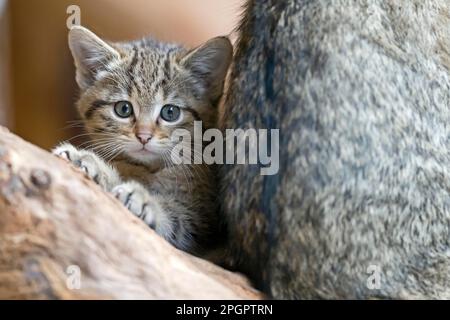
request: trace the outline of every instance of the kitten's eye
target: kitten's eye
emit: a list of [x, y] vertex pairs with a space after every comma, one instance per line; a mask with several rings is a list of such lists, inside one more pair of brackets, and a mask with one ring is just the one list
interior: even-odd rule
[[180, 109], [179, 107], [175, 105], [168, 104], [163, 106], [160, 112], [160, 115], [162, 119], [168, 122], [173, 122], [177, 120], [180, 116]]
[[120, 101], [116, 103], [114, 107], [114, 110], [117, 115], [122, 118], [126, 118], [130, 117], [133, 113], [133, 108], [131, 103], [127, 101]]

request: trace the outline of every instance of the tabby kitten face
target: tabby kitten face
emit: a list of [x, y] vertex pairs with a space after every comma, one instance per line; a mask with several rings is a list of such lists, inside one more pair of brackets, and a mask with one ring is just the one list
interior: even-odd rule
[[69, 45], [72, 52], [77, 70], [76, 77], [81, 93], [77, 106], [86, 128], [93, 140], [93, 148], [106, 158], [121, 154], [138, 162], [147, 163], [170, 158], [170, 152], [179, 140], [170, 139], [174, 129], [183, 128], [193, 132], [194, 120], [202, 120], [204, 129], [214, 126], [217, 112], [216, 106], [222, 94], [225, 76], [232, 57], [232, 46], [226, 37], [218, 37], [210, 40], [198, 48], [189, 51], [177, 45], [163, 43], [150, 39], [126, 43], [107, 43], [85, 28], [77, 26], [72, 28], [69, 35]]

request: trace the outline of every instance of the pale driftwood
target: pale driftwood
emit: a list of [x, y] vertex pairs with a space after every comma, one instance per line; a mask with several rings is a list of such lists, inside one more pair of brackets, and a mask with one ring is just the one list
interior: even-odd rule
[[[0, 299], [42, 298], [47, 299], [133, 299], [255, 299], [262, 298], [260, 293], [252, 289], [244, 277], [224, 270], [212, 264], [175, 249], [130, 213], [114, 198], [100, 189], [96, 184], [84, 177], [82, 173], [62, 160], [8, 132], [8, 130], [0, 127]], [[80, 289], [72, 288], [78, 284], [68, 274], [81, 270]]]

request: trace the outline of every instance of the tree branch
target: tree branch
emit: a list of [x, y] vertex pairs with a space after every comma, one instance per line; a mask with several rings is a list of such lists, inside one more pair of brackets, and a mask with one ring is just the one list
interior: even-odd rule
[[224, 270], [210, 263], [177, 250], [157, 235], [141, 221], [128, 212], [116, 199], [103, 191], [94, 183], [86, 178], [80, 171], [45, 151], [24, 141], [0, 126], [0, 299], [90, 299], [259, 299], [263, 296], [251, 287], [244, 277]]

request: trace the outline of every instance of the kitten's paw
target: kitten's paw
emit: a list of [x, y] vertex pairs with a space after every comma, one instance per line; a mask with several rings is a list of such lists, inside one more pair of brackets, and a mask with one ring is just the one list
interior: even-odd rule
[[114, 170], [94, 153], [87, 150], [80, 150], [74, 147], [73, 145], [65, 143], [55, 148], [52, 153], [76, 166], [85, 173], [85, 175], [101, 186], [105, 189], [110, 190], [112, 184], [113, 184], [117, 181], [118, 177]]
[[161, 210], [147, 190], [143, 186], [136, 182], [128, 182], [119, 185], [113, 188], [112, 192], [115, 197], [126, 207], [135, 215], [137, 216], [153, 229], [156, 229], [156, 225], [158, 218], [158, 216], [161, 212]]

